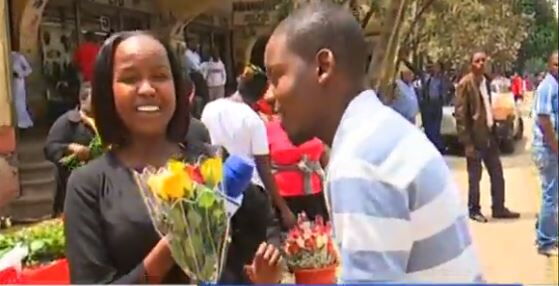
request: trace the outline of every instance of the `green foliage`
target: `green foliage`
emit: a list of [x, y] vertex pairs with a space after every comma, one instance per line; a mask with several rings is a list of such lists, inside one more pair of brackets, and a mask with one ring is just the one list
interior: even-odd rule
[[0, 257], [12, 249], [19, 244], [28, 247], [29, 251], [29, 254], [22, 263], [27, 266], [50, 262], [51, 261], [65, 257], [65, 240], [62, 220], [57, 219], [55, 220], [46, 221], [35, 225], [27, 227], [17, 231], [0, 235]]
[[551, 52], [557, 49], [559, 45], [559, 38], [558, 21], [553, 8], [553, 0], [519, 0], [518, 9], [523, 10], [523, 13], [532, 15], [534, 18], [534, 22], [529, 31], [529, 35], [522, 45], [518, 60], [516, 66], [519, 70], [531, 68], [534, 66], [528, 66], [529, 63], [534, 64], [534, 59], [539, 58], [545, 61]]
[[521, 44], [528, 35], [528, 29], [532, 21], [532, 15], [520, 12], [516, 5], [516, 0], [487, 1], [475, 0], [441, 0], [435, 1], [419, 22], [419, 27], [412, 38], [415, 43], [419, 53], [425, 54], [433, 61], [441, 61], [459, 65], [464, 64], [472, 53], [477, 50], [485, 50], [493, 60], [501, 66], [507, 67], [515, 60]]
[[527, 60], [524, 65], [524, 70], [532, 74], [537, 74], [541, 72], [546, 70], [546, 61], [541, 57], [535, 57], [537, 58], [532, 58]]
[[[94, 159], [100, 156], [104, 153], [104, 150], [100, 136], [96, 135], [91, 141], [88, 146], [90, 153], [90, 159]], [[60, 160], [60, 163], [65, 166], [70, 170], [73, 170], [87, 163], [87, 161], [80, 161], [74, 154], [70, 154]]]

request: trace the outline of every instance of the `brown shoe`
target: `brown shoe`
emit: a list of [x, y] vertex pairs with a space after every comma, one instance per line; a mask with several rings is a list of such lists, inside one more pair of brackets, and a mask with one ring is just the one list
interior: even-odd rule
[[509, 209], [505, 208], [498, 210], [493, 210], [492, 217], [496, 219], [518, 219], [520, 216], [520, 214], [516, 212], [510, 211]]

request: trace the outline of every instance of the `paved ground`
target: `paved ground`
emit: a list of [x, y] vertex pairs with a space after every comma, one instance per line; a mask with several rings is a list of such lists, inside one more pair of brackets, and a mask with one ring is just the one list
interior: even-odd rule
[[[537, 173], [530, 156], [531, 119], [527, 116], [529, 112], [523, 112], [526, 116], [527, 128], [524, 139], [518, 145], [515, 154], [502, 156], [506, 186], [506, 203], [509, 208], [521, 213], [521, 219], [512, 221], [491, 221], [487, 224], [471, 223], [474, 242], [478, 251], [484, 273], [488, 283], [515, 283], [547, 285], [558, 283], [558, 267], [557, 258], [547, 258], [537, 254], [534, 246], [535, 236], [534, 226], [539, 207], [539, 181]], [[451, 167], [463, 194], [465, 204], [467, 200], [467, 175], [465, 158], [456, 156], [447, 156], [447, 161]], [[481, 187], [482, 191], [481, 200], [484, 213], [489, 217], [491, 204], [489, 177], [484, 171]]]

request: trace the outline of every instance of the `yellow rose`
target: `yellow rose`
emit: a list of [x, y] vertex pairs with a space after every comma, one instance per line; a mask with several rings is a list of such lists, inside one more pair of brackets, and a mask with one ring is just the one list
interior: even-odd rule
[[165, 200], [176, 200], [184, 197], [188, 198], [192, 195], [194, 188], [193, 182], [189, 175], [185, 172], [183, 163], [176, 161], [171, 161], [168, 165], [166, 170], [159, 174], [153, 176], [148, 179], [148, 185], [154, 193], [155, 193], [161, 198]]
[[222, 181], [223, 177], [223, 167], [222, 160], [217, 157], [213, 157], [203, 161], [200, 168], [201, 173], [204, 180], [207, 185], [213, 188]]

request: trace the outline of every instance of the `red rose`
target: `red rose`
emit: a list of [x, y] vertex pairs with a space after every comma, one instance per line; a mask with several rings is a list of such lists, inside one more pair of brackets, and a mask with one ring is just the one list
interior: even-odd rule
[[190, 165], [186, 165], [185, 168], [185, 170], [192, 179], [199, 184], [204, 184], [204, 182], [203, 177], [199, 168], [200, 167]]

